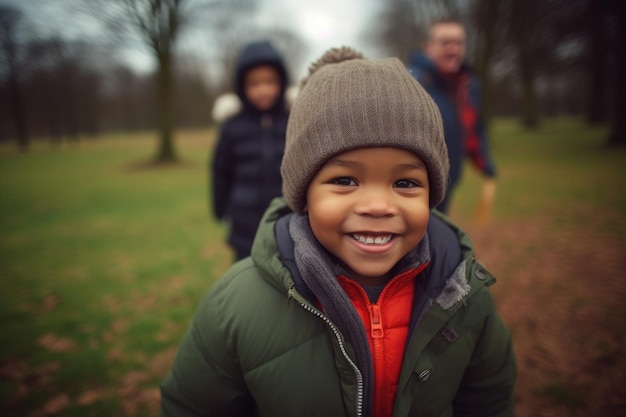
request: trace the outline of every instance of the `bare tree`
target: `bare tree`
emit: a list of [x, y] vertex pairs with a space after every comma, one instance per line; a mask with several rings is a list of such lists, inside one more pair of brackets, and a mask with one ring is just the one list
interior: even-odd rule
[[608, 141], [609, 146], [626, 146], [626, 80], [623, 78], [626, 73], [626, 57], [622, 49], [626, 41], [626, 8], [623, 2], [618, 0], [606, 0], [608, 11], [612, 17], [615, 24], [616, 35], [614, 40], [611, 45], [611, 52], [615, 60], [614, 71], [614, 77], [615, 81], [612, 104], [612, 115], [611, 130]]
[[391, 55], [397, 57], [406, 62], [412, 52], [424, 43], [425, 28], [431, 20], [438, 18], [461, 18], [461, 11], [458, 1], [452, 0], [441, 1], [433, 0], [389, 0], [382, 13], [373, 23], [372, 40]]
[[254, 27], [254, 23], [244, 16], [244, 24], [233, 25], [231, 21], [227, 19], [221, 19], [214, 22], [214, 29], [211, 34], [210, 38], [216, 46], [212, 51], [212, 60], [215, 64], [212, 69], [215, 80], [216, 90], [218, 94], [231, 90], [234, 83], [234, 75], [235, 63], [238, 51], [245, 42], [253, 37], [258, 28]]
[[172, 162], [176, 160], [173, 144], [173, 130], [174, 126], [173, 117], [174, 96], [173, 85], [173, 69], [174, 47], [181, 28], [185, 23], [186, 17], [183, 11], [183, 6], [186, 0], [123, 0], [122, 5], [144, 41], [149, 47], [157, 62], [158, 82], [158, 119], [160, 134], [159, 147], [154, 161], [160, 163]]
[[92, 135], [99, 131], [99, 105], [103, 75], [92, 64], [98, 61], [93, 58], [91, 45], [78, 41], [69, 41], [56, 37], [32, 41], [25, 45], [25, 65], [22, 70], [24, 94], [29, 109], [28, 128], [38, 134], [48, 135], [53, 143], [59, 143], [63, 137], [72, 140], [78, 140], [81, 134], [86, 132]]
[[29, 138], [26, 121], [25, 108], [21, 91], [19, 75], [20, 71], [20, 47], [17, 37], [17, 33], [22, 17], [22, 13], [18, 10], [14, 8], [6, 6], [0, 6], [0, 53], [2, 57], [2, 77], [7, 79], [9, 103], [12, 109], [19, 149], [22, 151], [27, 151], [29, 144]]
[[474, 56], [474, 65], [481, 81], [481, 91], [483, 110], [486, 123], [489, 121], [491, 114], [491, 94], [492, 76], [491, 72], [492, 64], [492, 60], [496, 54], [498, 49], [503, 47], [501, 40], [505, 32], [504, 16], [504, 8], [501, 0], [476, 0], [473, 8], [470, 12], [472, 25], [475, 29]]
[[542, 12], [538, 5], [539, 0], [513, 0], [508, 20], [510, 33], [510, 43], [515, 53], [522, 92], [521, 122], [523, 126], [531, 128], [536, 127], [539, 123], [539, 117], [537, 109], [536, 80], [536, 64], [537, 57], [534, 48], [542, 43], [537, 39], [540, 20], [538, 14]]
[[578, 1], [564, 0], [511, 0], [506, 19], [508, 30], [507, 42], [509, 47], [508, 51], [515, 61], [521, 86], [521, 122], [524, 127], [533, 128], [538, 125], [540, 116], [538, 98], [538, 80], [563, 69], [562, 54], [563, 48], [570, 39], [572, 33], [569, 27], [572, 16], [577, 13], [577, 8], [582, 4]]
[[154, 163], [169, 163], [177, 160], [174, 144], [174, 121], [175, 79], [174, 73], [177, 44], [184, 31], [200, 24], [209, 31], [216, 20], [228, 21], [227, 15], [234, 11], [254, 4], [254, 0], [121, 0], [113, 2], [102, 1], [89, 3], [90, 12], [100, 19], [104, 19], [114, 34], [118, 35], [119, 43], [129, 45], [134, 37], [143, 45], [147, 46], [156, 63], [157, 105], [157, 120], [159, 127], [159, 143]]
[[214, 100], [213, 93], [206, 76], [206, 69], [209, 64], [195, 55], [178, 55], [176, 62], [176, 69], [175, 73], [177, 86], [176, 90], [175, 111], [177, 123], [182, 126], [191, 127], [196, 127], [206, 125], [210, 122], [210, 109]]
[[[454, 1], [438, 2], [427, 0], [389, 0], [382, 14], [373, 24], [374, 41], [392, 54], [405, 59], [411, 50], [419, 47], [423, 39], [425, 23], [439, 17], [455, 17], [467, 26], [468, 55], [481, 80], [483, 103], [487, 118], [496, 111], [507, 114], [518, 113], [524, 126], [529, 127], [537, 126], [541, 113], [554, 114], [561, 112], [582, 113], [583, 91], [589, 78], [594, 86], [601, 85], [607, 79], [605, 70], [596, 70], [592, 77], [585, 77], [585, 54], [591, 51], [602, 55], [608, 44], [605, 39], [602, 48], [595, 48], [589, 40], [590, 13], [588, 8], [597, 8], [599, 3], [612, 2], [615, 8], [622, 3], [617, 0], [476, 0], [469, 2]], [[600, 89], [592, 98], [596, 102], [605, 102]], [[600, 103], [595, 109], [601, 111], [606, 107]], [[498, 100], [497, 110], [492, 104], [492, 100]]]
[[605, 8], [602, 1], [587, 0], [587, 11], [589, 46], [589, 54], [588, 63], [590, 80], [589, 85], [589, 99], [587, 103], [587, 120], [589, 124], [594, 125], [602, 124], [606, 119], [606, 109], [604, 105], [607, 91], [607, 67], [606, 63], [607, 47], [606, 14]]

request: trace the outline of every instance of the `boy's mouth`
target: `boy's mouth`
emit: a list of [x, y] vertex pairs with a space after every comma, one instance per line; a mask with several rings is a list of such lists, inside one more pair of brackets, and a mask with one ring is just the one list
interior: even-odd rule
[[352, 238], [363, 244], [370, 245], [383, 245], [387, 243], [392, 239], [393, 235], [368, 235], [353, 233]]

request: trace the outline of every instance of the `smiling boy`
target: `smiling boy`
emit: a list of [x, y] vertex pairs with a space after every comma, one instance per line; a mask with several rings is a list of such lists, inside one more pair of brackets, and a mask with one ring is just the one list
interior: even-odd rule
[[512, 416], [515, 367], [510, 335], [498, 315], [488, 288], [495, 280], [476, 260], [468, 237], [446, 218], [431, 210], [444, 198], [448, 165], [440, 115], [430, 97], [395, 58], [371, 62], [349, 48], [331, 50], [312, 66], [310, 75], [303, 82], [288, 123], [286, 148], [281, 168], [284, 199], [276, 199], [263, 218], [249, 258], [235, 264], [205, 296], [180, 347], [172, 369], [162, 385], [162, 415], [181, 416], [459, 416]]
[[310, 183], [307, 194], [307, 209], [309, 222], [314, 235], [323, 247], [340, 259], [348, 269], [348, 276], [363, 286], [386, 284], [387, 272], [412, 249], [417, 246], [425, 234], [430, 212], [427, 171], [421, 159], [412, 153], [401, 149], [372, 147], [357, 149], [340, 154], [325, 163]]

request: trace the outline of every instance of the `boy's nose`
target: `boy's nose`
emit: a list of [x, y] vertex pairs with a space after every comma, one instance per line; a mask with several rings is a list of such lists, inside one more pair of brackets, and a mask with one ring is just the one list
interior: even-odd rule
[[357, 214], [378, 217], [394, 216], [397, 212], [397, 208], [390, 197], [384, 192], [372, 192], [368, 193], [363, 193], [363, 194], [355, 206], [355, 211]]

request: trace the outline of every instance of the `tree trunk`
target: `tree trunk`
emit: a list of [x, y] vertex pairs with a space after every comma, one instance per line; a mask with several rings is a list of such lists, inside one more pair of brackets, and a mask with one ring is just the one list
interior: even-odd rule
[[0, 5], [0, 52], [6, 62], [7, 70], [9, 103], [13, 110], [13, 117], [15, 124], [18, 148], [23, 152], [27, 151], [29, 146], [29, 138], [27, 128], [25, 113], [25, 107], [23, 104], [18, 75], [20, 72], [18, 57], [17, 26], [22, 17], [22, 13], [16, 8], [9, 6]]
[[527, 128], [534, 128], [538, 126], [539, 122], [537, 108], [537, 100], [535, 87], [534, 70], [532, 66], [532, 58], [527, 54], [522, 51], [519, 55], [519, 65], [520, 77], [522, 85], [522, 98], [521, 121], [522, 125]]
[[17, 138], [18, 149], [23, 152], [27, 151], [29, 147], [29, 137], [27, 127], [24, 107], [18, 81], [14, 74], [10, 73], [9, 87], [10, 93]]
[[587, 106], [587, 122], [592, 125], [599, 125], [606, 121], [606, 111], [605, 104], [607, 87], [606, 78], [606, 51], [607, 39], [605, 27], [604, 3], [602, 1], [590, 0], [588, 3], [589, 28], [590, 52], [588, 58], [589, 78], [589, 98]]
[[613, 109], [611, 130], [608, 141], [608, 146], [626, 146], [626, 84], [625, 80], [626, 68], [626, 56], [621, 49], [626, 41], [626, 14], [623, 7], [618, 2], [613, 2], [613, 11], [617, 17], [617, 33], [612, 52], [615, 58], [614, 87], [612, 105]]
[[488, 127], [491, 117], [492, 110], [491, 87], [491, 78], [490, 65], [496, 46], [496, 27], [500, 18], [499, 0], [483, 0], [478, 7], [479, 42], [478, 55], [476, 61], [477, 70], [480, 81], [483, 113], [484, 117], [484, 122]]
[[158, 55], [158, 118], [159, 134], [160, 138], [158, 151], [154, 161], [157, 163], [168, 163], [177, 161], [173, 145], [173, 91], [172, 56], [169, 50]]

